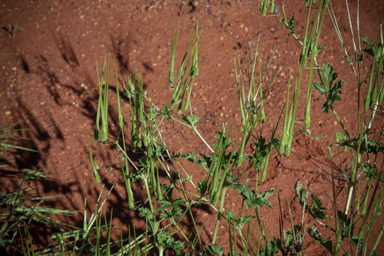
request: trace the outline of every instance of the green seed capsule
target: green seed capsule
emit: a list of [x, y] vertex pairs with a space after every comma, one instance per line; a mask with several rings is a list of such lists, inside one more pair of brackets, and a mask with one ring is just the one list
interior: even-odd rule
[[266, 15], [267, 11], [267, 6], [265, 5], [262, 12], [262, 16], [264, 17]]
[[264, 6], [264, 2], [262, 1], [260, 1], [260, 12], [263, 12]]
[[210, 200], [212, 204], [216, 205], [218, 202], [220, 198], [220, 194], [219, 191], [215, 191], [217, 192], [214, 192], [211, 196]]
[[382, 202], [381, 200], [377, 211], [377, 216], [381, 215], [382, 211]]
[[383, 102], [384, 98], [384, 88], [383, 90], [384, 86], [384, 78], [382, 81], [381, 87], [379, 92], [379, 96], [377, 97], [379, 97], [378, 102], [379, 105]]
[[364, 102], [364, 110], [366, 111], [370, 108], [371, 104], [371, 94], [370, 89], [371, 91], [371, 86], [369, 86], [367, 93], [367, 95]]
[[125, 84], [124, 87], [123, 92], [126, 97], [131, 98], [131, 94], [129, 90], [125, 87]]
[[270, 11], [272, 14], [275, 10], [274, 11], [275, 5], [274, 4], [274, 0], [272, 0], [272, 2], [270, 7]]
[[174, 71], [172, 70], [170, 70], [169, 75], [169, 86], [172, 87], [174, 82]]
[[365, 215], [366, 213], [366, 205], [364, 201], [361, 212], [361, 215]]
[[333, 154], [329, 145], [328, 140], [327, 143], [328, 155], [331, 157], [333, 157]]
[[356, 207], [355, 205], [357, 211], [358, 209], [359, 211], [360, 205], [360, 199], [359, 196], [356, 202]]

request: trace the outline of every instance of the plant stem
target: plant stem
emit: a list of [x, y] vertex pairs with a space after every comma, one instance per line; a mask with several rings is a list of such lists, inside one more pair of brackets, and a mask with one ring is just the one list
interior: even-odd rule
[[150, 206], [151, 211], [153, 214], [154, 210], [153, 208], [151, 196], [148, 183], [148, 178], [146, 177], [143, 179], [145, 184], [148, 199]]
[[197, 128], [193, 127], [192, 128], [192, 129], [200, 138], [210, 150], [211, 152], [215, 152], [214, 151], [210, 146], [204, 139], [198, 131]]
[[227, 187], [224, 187], [222, 190], [221, 200], [220, 203], [217, 217], [215, 229], [214, 234], [212, 240], [212, 246], [213, 244], [214, 246], [217, 235], [220, 222], [221, 217], [222, 215], [221, 213], [223, 208], [226, 192]]
[[372, 255], [372, 251], [373, 253], [374, 249], [375, 251], [381, 238], [384, 231], [384, 224], [383, 224], [378, 235], [376, 240], [373, 246], [371, 253], [368, 255]]
[[259, 211], [257, 206], [253, 209], [255, 209], [255, 211], [258, 223], [259, 224], [260, 230], [265, 242], [266, 245], [267, 243], [267, 239], [264, 231], [262, 225], [260, 216]]

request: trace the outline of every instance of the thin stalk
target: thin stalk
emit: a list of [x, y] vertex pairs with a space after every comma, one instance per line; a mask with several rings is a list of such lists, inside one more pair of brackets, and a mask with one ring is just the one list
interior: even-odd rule
[[119, 125], [122, 129], [124, 123], [121, 111], [120, 100], [120, 95], [118, 82], [117, 71], [116, 67], [115, 58], [113, 54], [114, 69], [115, 73], [116, 87], [117, 98], [118, 114]]
[[149, 187], [148, 183], [148, 179], [146, 176], [143, 180], [145, 184], [146, 190], [147, 195], [150, 206], [151, 211], [152, 213], [154, 212], [154, 208], [153, 208], [151, 196]]
[[[231, 228], [231, 224], [229, 219], [229, 217], [227, 222], [228, 224], [229, 233], [228, 231], [229, 237], [229, 246], [230, 254], [231, 256], [232, 250], [232, 239]], [[229, 210], [229, 203], [227, 207]]]
[[289, 73], [287, 93], [287, 97], [286, 101], [285, 112], [284, 122], [283, 129], [282, 137], [279, 152], [281, 154], [283, 154], [286, 146], [287, 146], [288, 142], [289, 132], [289, 124], [288, 113], [289, 99], [290, 89], [291, 73], [291, 69], [290, 67]]
[[[374, 224], [377, 217], [377, 215], [378, 209], [382, 200], [383, 196], [383, 194], [384, 190], [382, 188], [381, 192], [378, 197], [380, 198], [379, 202], [375, 205], [375, 208], [372, 214], [371, 218], [371, 222], [368, 229], [367, 233], [365, 236], [365, 240], [364, 238], [363, 245], [361, 251], [362, 255], [366, 255], [367, 247], [370, 235], [371, 232]], [[364, 222], [363, 225], [365, 224]]]
[[171, 65], [169, 75], [169, 86], [173, 86], [174, 80], [174, 66], [176, 51], [178, 35], [179, 30], [179, 26], [180, 22], [178, 23], [177, 32], [176, 29], [175, 23], [174, 26], [173, 36], [172, 45], [172, 50]]
[[243, 253], [244, 256], [248, 255], [249, 242], [250, 232], [252, 228], [252, 222], [250, 222], [248, 226], [248, 229], [246, 242], [245, 247]]
[[185, 123], [182, 123], [184, 122], [178, 120], [172, 116], [172, 120], [173, 120], [193, 130], [199, 137], [209, 149], [211, 152], [215, 152], [214, 151], [201, 135], [198, 131], [196, 127], [193, 127]]
[[[315, 63], [315, 59], [318, 52], [317, 51], [317, 47], [321, 29], [325, 14], [327, 5], [328, 5], [329, 1], [326, 1], [324, 8], [324, 10], [321, 17], [320, 23], [317, 28], [318, 30], [315, 41], [312, 43], [311, 41], [311, 45], [307, 46], [311, 48], [311, 64], [309, 80], [308, 84], [307, 97], [306, 105], [305, 110], [305, 117], [304, 119], [306, 127], [308, 130], [310, 127], [310, 113], [311, 97], [311, 93], [313, 86], [313, 72]], [[318, 20], [320, 15], [323, 8], [323, 4], [325, 1], [322, 1], [319, 7], [318, 6], [318, 10], [314, 23], [317, 23]], [[310, 37], [312, 41], [312, 34], [314, 33], [315, 25], [313, 25]]]
[[[347, 200], [344, 211], [344, 217], [342, 221], [343, 222], [346, 217], [347, 218], [349, 212], [351, 201], [352, 200], [355, 188], [356, 175], [358, 163], [360, 162], [360, 149], [362, 137], [362, 127], [360, 119], [360, 116], [361, 86], [362, 85], [358, 84], [358, 129], [359, 133], [358, 146], [356, 153], [351, 179], [351, 185], [349, 189]], [[341, 228], [336, 232], [336, 239], [335, 246], [333, 251], [333, 255], [338, 255], [338, 252], [341, 245], [341, 237], [342, 229], [343, 228]], [[344, 224], [342, 222], [341, 227], [342, 227], [343, 225]], [[353, 219], [353, 216], [350, 217]], [[352, 212], [351, 215], [353, 215]]]
[[222, 190], [221, 200], [220, 203], [217, 217], [216, 222], [216, 224], [214, 234], [212, 240], [212, 246], [213, 244], [214, 246], [217, 235], [220, 222], [221, 217], [222, 215], [222, 211], [225, 199], [226, 191], [227, 187], [224, 187]]
[[372, 255], [372, 252], [376, 250], [376, 249], [383, 234], [384, 230], [384, 223], [381, 228], [374, 244], [370, 254], [368, 255]]
[[260, 216], [259, 211], [257, 206], [253, 209], [255, 209], [255, 211], [257, 219], [260, 229], [262, 235], [266, 245], [267, 243], [267, 238], [263, 229]]
[[194, 251], [197, 252], [197, 251], [194, 245], [193, 244], [187, 237], [177, 224], [173, 221], [173, 223], [176, 228], [183, 237], [185, 240], [186, 241], [189, 243]]
[[200, 243], [201, 246], [203, 244], [198, 230], [197, 225], [193, 216], [193, 214], [191, 208], [189, 208], [189, 212], [194, 225], [195, 231], [196, 229], [196, 234]]
[[351, 186], [349, 190], [347, 201], [347, 203], [345, 207], [345, 212], [344, 210], [345, 215], [348, 215], [349, 210], [353, 192], [355, 188], [355, 186], [356, 176], [358, 163], [360, 162], [360, 149], [362, 137], [362, 127], [360, 117], [360, 94], [361, 90], [359, 85], [358, 90], [358, 118], [359, 134], [358, 147], [356, 153], [355, 161], [351, 179]]
[[[134, 209], [134, 199], [129, 173], [130, 175], [128, 161], [126, 157], [124, 157], [125, 164], [125, 168], [122, 168], [124, 180], [126, 185], [127, 196], [129, 208], [132, 209], [130, 210]], [[126, 154], [126, 147], [125, 142], [124, 133], [122, 130], [122, 136], [124, 151], [125, 156]]]

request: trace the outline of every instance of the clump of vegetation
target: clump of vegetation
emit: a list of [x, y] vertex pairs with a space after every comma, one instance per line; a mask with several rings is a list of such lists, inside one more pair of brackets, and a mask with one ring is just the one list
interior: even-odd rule
[[18, 24], [16, 24], [13, 26], [10, 24], [8, 24], [8, 31], [13, 38], [15, 37], [17, 29], [18, 29]]
[[[201, 34], [198, 21], [177, 70], [175, 69], [178, 29], [175, 25], [173, 36], [171, 66], [169, 73], [169, 85], [173, 90], [172, 101], [162, 106], [156, 106], [143, 88], [142, 78], [136, 73], [121, 85], [118, 81], [114, 57], [106, 56], [101, 73], [98, 68], [99, 97], [94, 140], [100, 143], [113, 143], [116, 148], [116, 154], [120, 162], [120, 172], [124, 179], [129, 209], [138, 211], [138, 215], [145, 220], [146, 230], [143, 234], [130, 233], [128, 238], [110, 242], [111, 220], [101, 224], [101, 210], [105, 201], [96, 206], [89, 222], [84, 218], [84, 228], [68, 232], [60, 232], [51, 237], [57, 242], [48, 252], [55, 253], [111, 255], [115, 246], [114, 255], [142, 255], [152, 250], [159, 255], [172, 250], [178, 255], [224, 255], [224, 250], [217, 238], [220, 223], [228, 222], [229, 255], [274, 255], [280, 251], [282, 255], [304, 255], [303, 244], [308, 235], [323, 246], [331, 255], [377, 255], [376, 249], [384, 230], [383, 223], [378, 237], [370, 236], [377, 218], [381, 214], [384, 191], [382, 170], [378, 166], [378, 158], [384, 149], [380, 142], [383, 127], [377, 135], [371, 131], [376, 116], [383, 115], [384, 85], [383, 72], [384, 52], [382, 27], [380, 27], [377, 43], [361, 35], [358, 27], [356, 45], [351, 23], [354, 48], [353, 54], [347, 52], [330, 0], [305, 0], [308, 16], [303, 38], [295, 34], [294, 18], [286, 16], [284, 2], [261, 1], [260, 10], [263, 16], [269, 12], [283, 23], [288, 30], [288, 35], [294, 37], [302, 47], [297, 68], [297, 77], [292, 82], [290, 73], [285, 105], [275, 122], [270, 138], [265, 138], [260, 128], [269, 117], [265, 115], [265, 95], [272, 84], [277, 71], [268, 83], [263, 79], [273, 59], [274, 52], [265, 68], [261, 66], [259, 42], [256, 46], [249, 45], [248, 71], [243, 70], [238, 59], [234, 58], [235, 73], [241, 120], [241, 127], [235, 127], [235, 122], [223, 126], [214, 136], [218, 142], [210, 146], [198, 129], [200, 118], [193, 113], [190, 100], [194, 82], [199, 73], [199, 58], [198, 44]], [[324, 223], [331, 218], [324, 211], [323, 203], [317, 195], [311, 194], [298, 179], [293, 189], [298, 202], [303, 208], [302, 223], [293, 223], [291, 215], [291, 229], [285, 228], [280, 217], [280, 237], [267, 237], [259, 211], [263, 206], [274, 208], [268, 198], [277, 195], [280, 189], [260, 191], [259, 186], [267, 178], [269, 157], [273, 151], [286, 156], [290, 155], [294, 138], [298, 136], [311, 136], [311, 97], [313, 87], [324, 97], [323, 112], [334, 115], [341, 128], [336, 134], [336, 144], [328, 146], [329, 157], [333, 159], [347, 151], [351, 166], [344, 169], [337, 177], [332, 169], [332, 181], [334, 189], [335, 178], [342, 176], [348, 182], [348, 197], [342, 209], [337, 207], [335, 189], [333, 191], [333, 210], [334, 226]], [[317, 56], [324, 47], [318, 44], [327, 11], [330, 16], [356, 83], [359, 101], [355, 104], [357, 116], [357, 134], [348, 131], [334, 108], [335, 102], [342, 101], [341, 88], [345, 85], [342, 80], [336, 81], [338, 76], [329, 63], [318, 63]], [[185, 154], [170, 152], [160, 128], [164, 122], [172, 121], [191, 130], [207, 147], [209, 154], [190, 152]], [[115, 71], [119, 133], [116, 138], [108, 137], [108, 117], [109, 67], [112, 58]], [[210, 244], [204, 244], [201, 235], [201, 227], [195, 219], [192, 209], [195, 205], [204, 205], [217, 213], [215, 229]], [[304, 124], [297, 123], [296, 117], [300, 91], [304, 82], [303, 75], [309, 71]], [[228, 189], [237, 191], [242, 199], [242, 208], [239, 216], [232, 210], [223, 211]], [[197, 182], [192, 180], [192, 175], [183, 166], [179, 159], [187, 160], [205, 170], [205, 178]], [[146, 193], [145, 203], [135, 207], [132, 182], [143, 182]], [[318, 232], [316, 225], [307, 226], [309, 216], [322, 226], [334, 233], [334, 238], [327, 240]], [[100, 182], [97, 163], [93, 156], [88, 139], [90, 159], [96, 181]], [[122, 116], [121, 97], [127, 97], [130, 109], [129, 116]], [[186, 216], [191, 220], [192, 232], [185, 233], [180, 223]], [[371, 55], [369, 72], [365, 75], [362, 68], [364, 55]], [[245, 154], [252, 138], [256, 139], [256, 151], [251, 154]], [[106, 244], [100, 244], [100, 230], [107, 230]], [[169, 181], [163, 182], [159, 177], [160, 169], [166, 173]], [[129, 155], [139, 153], [141, 157], [136, 163]], [[251, 179], [255, 181], [256, 187], [252, 191], [248, 185]], [[366, 96], [362, 95], [362, 88], [366, 83], [368, 87]], [[342, 149], [334, 156], [332, 147]], [[230, 140], [231, 133], [235, 133], [236, 142]], [[257, 227], [252, 227], [252, 219], [257, 219]], [[368, 240], [374, 242], [372, 249], [368, 247]], [[365, 179], [367, 189], [361, 189]], [[234, 173], [234, 168], [242, 171], [238, 174]], [[251, 170], [257, 174], [251, 178]], [[277, 132], [282, 125], [282, 134]], [[346, 247], [342, 241], [348, 242]]]
[[[48, 200], [56, 198], [58, 196], [37, 196], [34, 192], [37, 188], [34, 182], [49, 179], [46, 173], [41, 170], [22, 169], [16, 176], [20, 181], [14, 191], [8, 193], [4, 192], [0, 192], [0, 252], [8, 254], [17, 252], [22, 253], [26, 253], [33, 252], [33, 244], [27, 244], [25, 248], [23, 242], [23, 237], [27, 238], [31, 241], [28, 227], [32, 224], [42, 226], [47, 226], [61, 232], [65, 232], [64, 226], [69, 226], [47, 215], [71, 215], [74, 211], [44, 207], [42, 204], [44, 200]], [[15, 123], [0, 128], [0, 155], [5, 153], [12, 149], [23, 150], [33, 152], [39, 152], [35, 150], [19, 146], [14, 142], [18, 140], [30, 140], [29, 138], [19, 137], [12, 134], [23, 131], [23, 129], [12, 128], [20, 123]], [[0, 173], [1, 177], [6, 176], [6, 172], [3, 168], [10, 168], [11, 162], [0, 163]]]

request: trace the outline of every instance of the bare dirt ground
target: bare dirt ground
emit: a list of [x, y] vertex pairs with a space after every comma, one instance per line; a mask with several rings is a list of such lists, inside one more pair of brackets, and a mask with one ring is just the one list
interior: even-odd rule
[[[24, 152], [2, 156], [3, 160], [17, 160], [12, 164], [17, 169], [28, 168], [50, 172], [54, 180], [42, 183], [37, 191], [38, 195], [64, 195], [58, 199], [47, 201], [50, 206], [83, 211], [84, 205], [83, 198], [87, 189], [88, 207], [91, 212], [103, 185], [114, 188], [108, 201], [108, 207], [113, 208], [113, 224], [118, 227], [122, 222], [124, 235], [127, 236], [128, 225], [136, 225], [140, 233], [144, 231], [144, 223], [135, 212], [128, 210], [123, 179], [118, 172], [112, 172], [100, 183], [96, 183], [93, 177], [86, 141], [86, 131], [93, 131], [96, 117], [98, 91], [95, 61], [101, 66], [107, 53], [112, 52], [117, 57], [119, 80], [124, 80], [137, 69], [143, 76], [145, 88], [156, 105], [169, 104], [172, 92], [168, 85], [168, 77], [171, 55], [172, 36], [174, 23], [180, 20], [180, 29], [177, 59], [176, 63], [180, 63], [183, 52], [198, 18], [202, 32], [199, 49], [203, 52], [192, 99], [192, 107], [195, 114], [201, 116], [199, 130], [211, 145], [215, 142], [214, 133], [220, 131], [223, 122], [231, 123], [240, 114], [235, 84], [233, 55], [244, 57], [249, 52], [248, 41], [255, 46], [259, 37], [263, 70], [276, 46], [278, 50], [266, 78], [271, 79], [273, 73], [281, 62], [281, 68], [267, 96], [266, 107], [267, 122], [263, 129], [263, 137], [270, 138], [272, 124], [284, 106], [289, 67], [293, 68], [293, 77], [298, 66], [300, 46], [292, 37], [288, 38], [286, 28], [274, 17], [261, 17], [258, 1], [201, 0], [191, 1], [174, 0], [144, 1], [114, 0], [82, 1], [37, 0], [33, 1], [0, 1], [0, 15], [3, 28], [0, 32], [0, 126], [21, 121], [19, 127], [32, 129], [19, 134], [34, 139], [22, 145], [39, 150], [41, 154]], [[284, 178], [295, 224], [300, 223], [302, 209], [294, 197], [293, 185], [299, 179], [308, 184], [309, 190], [323, 200], [328, 214], [332, 215], [331, 163], [326, 150], [326, 140], [315, 141], [303, 135], [294, 140], [294, 151], [289, 158], [282, 158], [275, 152], [271, 157], [267, 179], [261, 189], [284, 188], [281, 172]], [[328, 46], [319, 56], [319, 62], [328, 61], [346, 82], [341, 95], [345, 101], [335, 107], [350, 131], [356, 135], [356, 111], [357, 89], [329, 17], [324, 25], [320, 43]], [[171, 151], [186, 153], [192, 151], [208, 152], [198, 137], [173, 122], [163, 128]], [[383, 20], [384, 1], [360, 1], [361, 34], [376, 41], [380, 24]], [[314, 89], [312, 100], [312, 125], [311, 130], [313, 137], [324, 135], [333, 143], [335, 130], [340, 128], [334, 117], [320, 112], [324, 99]], [[93, 140], [91, 145], [103, 173], [111, 166], [118, 170], [118, 160], [109, 147], [97, 145]], [[302, 36], [307, 15], [302, 1], [289, 0], [285, 2], [288, 16], [295, 15], [295, 27], [298, 34]], [[334, 9], [349, 52], [353, 52], [347, 15], [344, 1], [333, 1]], [[202, 236], [205, 243], [210, 244], [216, 214], [208, 209], [195, 208], [198, 222], [204, 224]], [[264, 208], [262, 212], [263, 222], [270, 238], [275, 236], [278, 225], [278, 198], [273, 196], [272, 203], [275, 209]], [[326, 251], [311, 238], [307, 238], [303, 248], [306, 255], [326, 255]], [[1, 175], [1, 192], [13, 191], [20, 181], [10, 175]], [[35, 241], [38, 246], [47, 245], [50, 231], [43, 227], [34, 227]], [[117, 108], [111, 104], [110, 120], [111, 137], [117, 134]], [[230, 191], [228, 198], [230, 208], [239, 213], [239, 195]], [[221, 245], [228, 249], [228, 229], [223, 225], [218, 240]], [[346, 196], [343, 181], [337, 183], [338, 201], [342, 206]], [[70, 217], [60, 219], [73, 225], [82, 225], [81, 213]], [[288, 226], [289, 218], [285, 194], [281, 194], [284, 221]], [[136, 182], [133, 186], [137, 201], [144, 190], [142, 184]], [[19, 24], [14, 39], [7, 30], [8, 24]], [[204, 174], [201, 169], [188, 169], [197, 181]], [[298, 105], [298, 120], [303, 120], [305, 99]], [[356, 15], [356, 1], [350, 1], [352, 17]], [[319, 228], [324, 237], [334, 237], [331, 233]], [[382, 242], [377, 252], [384, 253], [384, 246]], [[115, 102], [116, 94], [113, 90], [110, 102]], [[127, 100], [122, 110], [127, 114], [128, 106]], [[120, 238], [117, 230], [113, 235], [113, 239]], [[303, 100], [307, 92], [302, 89]], [[371, 236], [376, 238], [377, 228]], [[376, 129], [381, 127], [378, 122]], [[382, 216], [378, 223], [383, 222]]]

